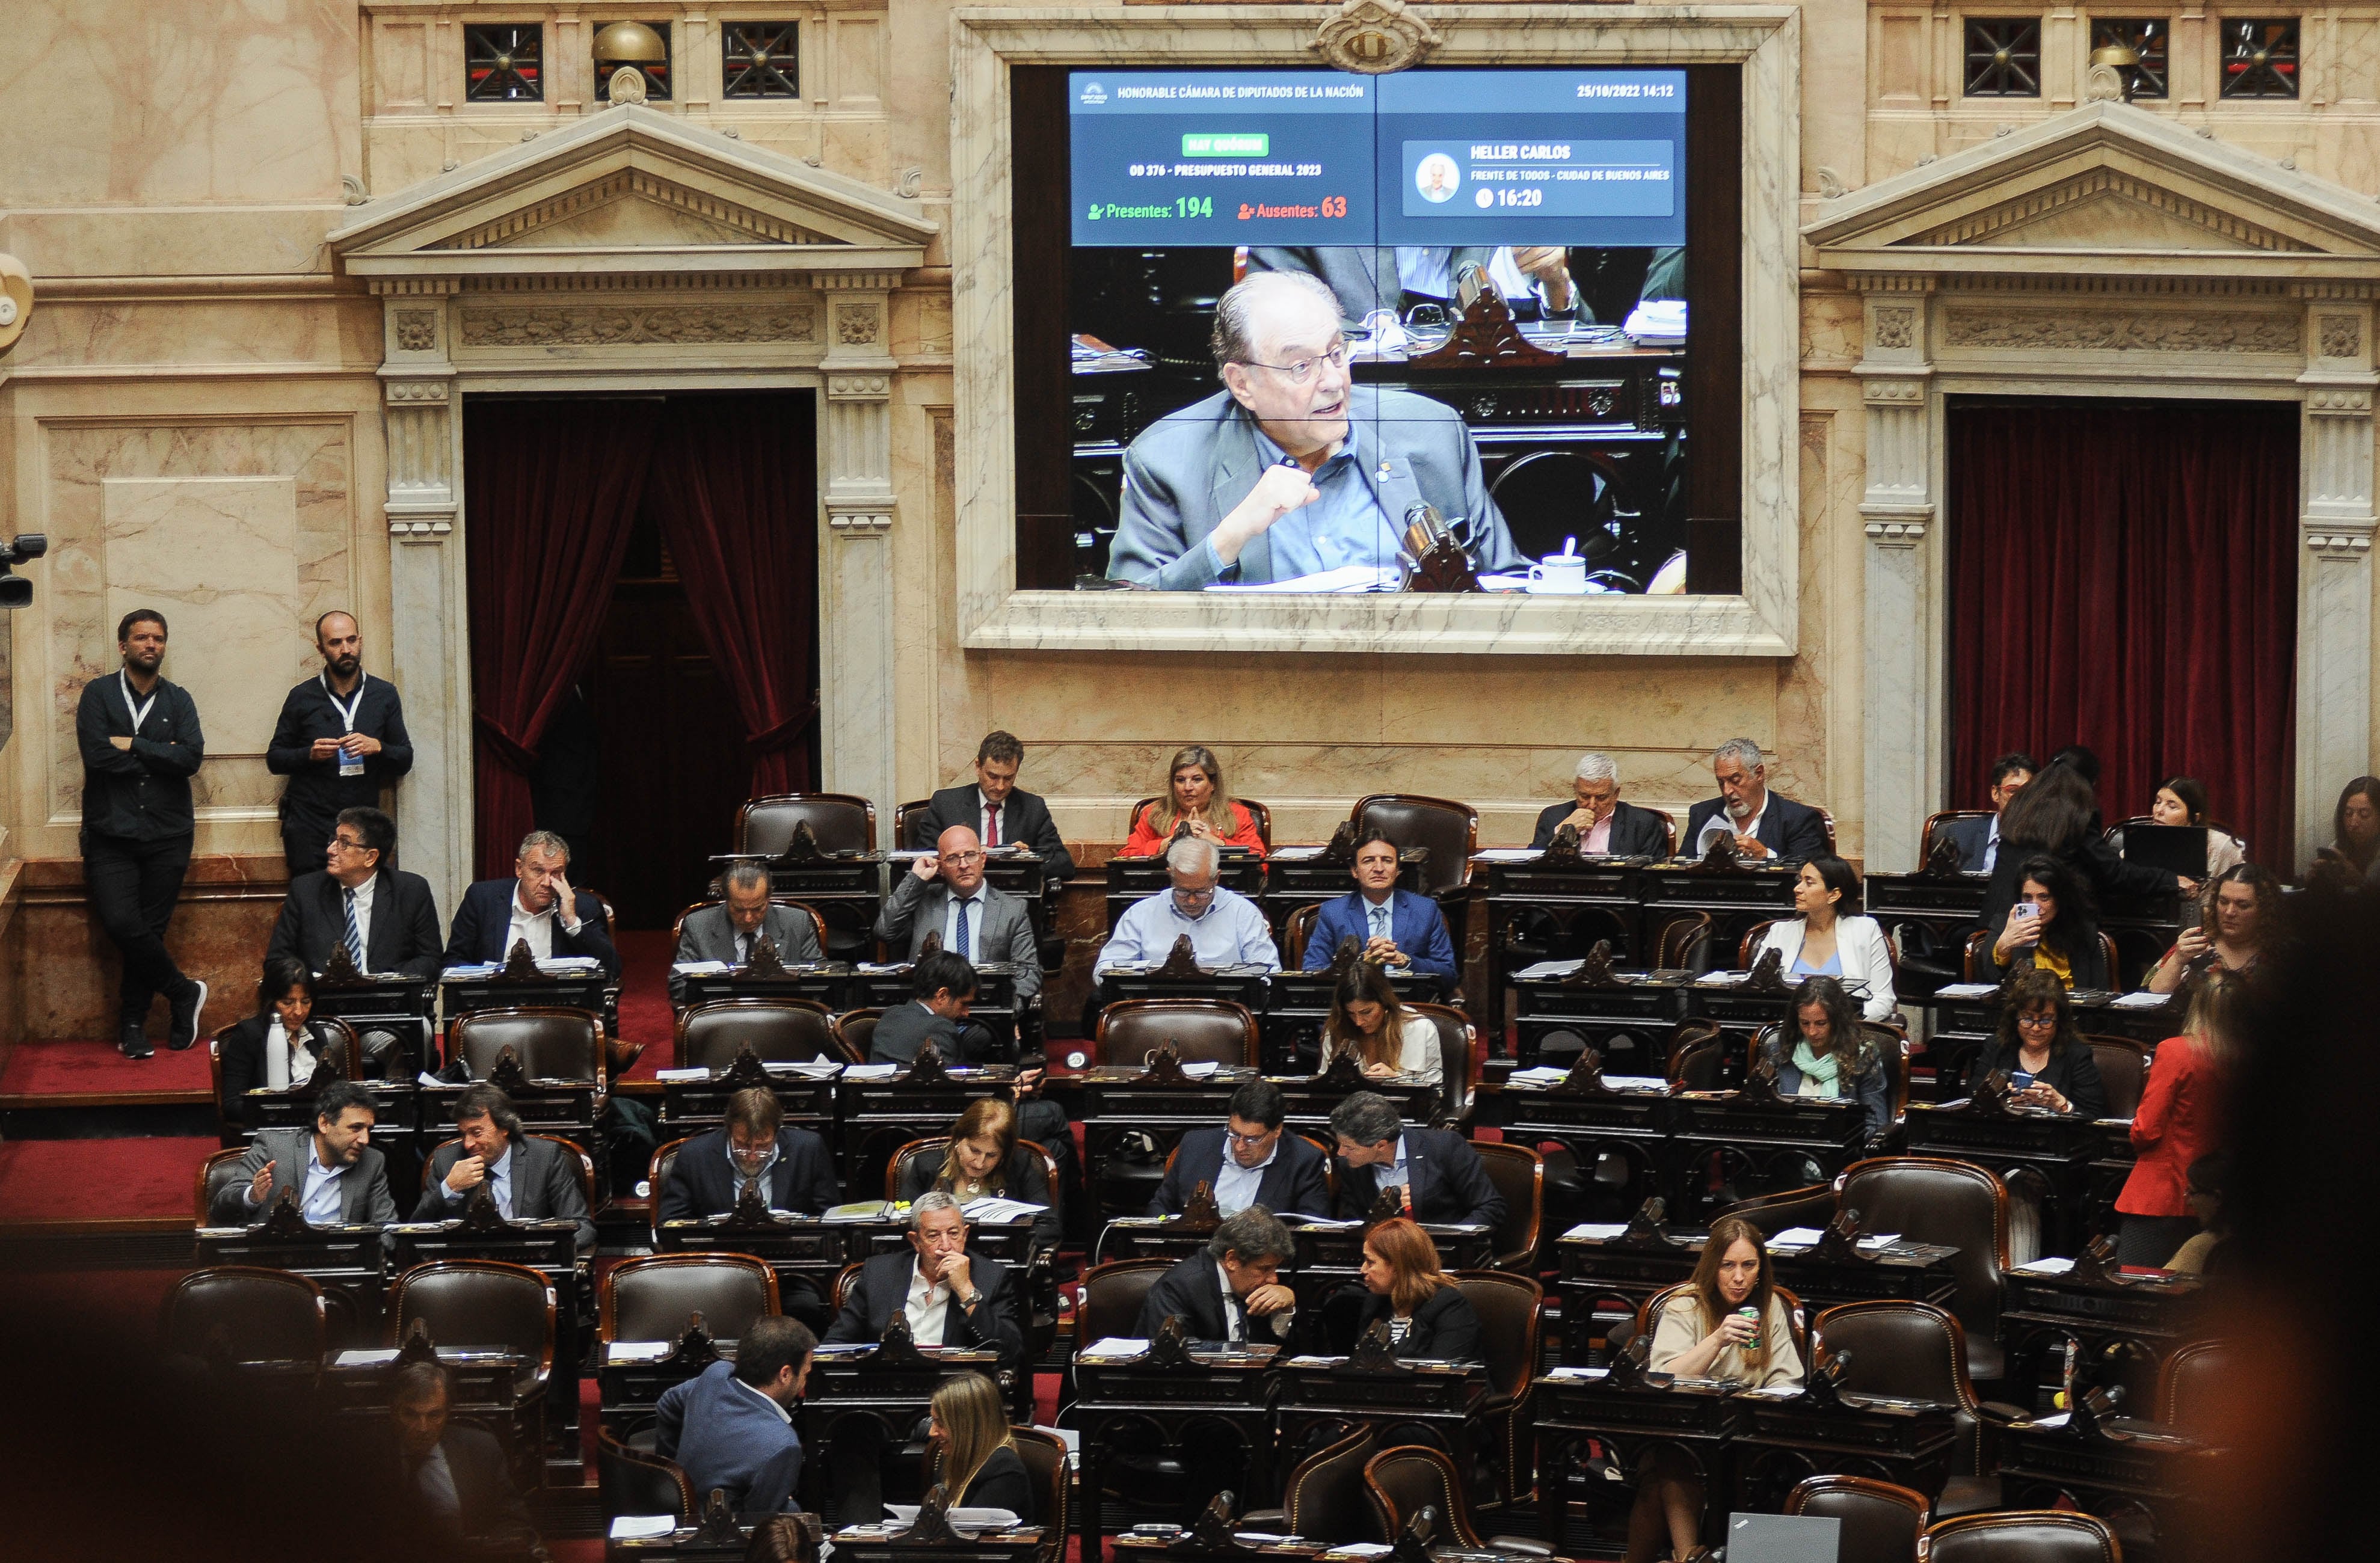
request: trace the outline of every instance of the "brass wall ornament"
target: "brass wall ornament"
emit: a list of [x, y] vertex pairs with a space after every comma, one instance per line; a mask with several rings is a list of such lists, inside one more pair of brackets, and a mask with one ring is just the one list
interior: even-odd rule
[[1346, 0], [1337, 12], [1319, 26], [1311, 46], [1328, 65], [1353, 74], [1380, 75], [1402, 70], [1416, 65], [1443, 42], [1441, 35], [1401, 0]]

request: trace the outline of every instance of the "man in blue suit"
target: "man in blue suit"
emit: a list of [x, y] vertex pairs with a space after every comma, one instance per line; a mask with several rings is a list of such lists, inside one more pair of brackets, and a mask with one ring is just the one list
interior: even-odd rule
[[1353, 938], [1365, 956], [1400, 970], [1451, 982], [1456, 978], [1455, 952], [1439, 903], [1427, 896], [1395, 889], [1401, 860], [1398, 847], [1387, 835], [1375, 829], [1358, 838], [1353, 871], [1358, 891], [1320, 905], [1304, 951], [1304, 970], [1316, 971], [1329, 967], [1342, 939]]
[[1830, 854], [1832, 849], [1823, 811], [1772, 792], [1767, 784], [1765, 758], [1755, 741], [1742, 736], [1726, 741], [1714, 752], [1713, 768], [1721, 796], [1693, 805], [1680, 849], [1683, 855], [1701, 857], [1720, 834], [1731, 837], [1739, 852], [1746, 857], [1805, 860]]
[[1159, 1217], [1183, 1214], [1191, 1193], [1203, 1182], [1209, 1188], [1222, 1215], [1228, 1218], [1251, 1206], [1321, 1218], [1330, 1217], [1327, 1156], [1305, 1137], [1284, 1130], [1286, 1103], [1279, 1085], [1259, 1078], [1238, 1086], [1229, 1103], [1227, 1128], [1189, 1131], [1184, 1137], [1146, 1214]]
[[1989, 794], [1993, 814], [1949, 821], [1947, 831], [1959, 847], [1962, 872], [1989, 874], [1995, 867], [1998, 852], [2000, 817], [2010, 801], [2028, 784], [2039, 768], [2031, 757], [2019, 751], [2001, 756], [1993, 763]]
[[515, 943], [526, 940], [533, 956], [541, 960], [582, 955], [599, 960], [607, 978], [618, 978], [620, 959], [607, 930], [601, 901], [589, 892], [574, 890], [567, 878], [569, 848], [559, 835], [539, 830], [523, 838], [516, 858], [515, 879], [480, 881], [468, 887], [454, 919], [443, 962], [447, 967], [504, 962]]
[[659, 1398], [655, 1452], [680, 1464], [698, 1495], [722, 1489], [732, 1508], [748, 1522], [795, 1509], [804, 1451], [793, 1423], [793, 1411], [802, 1399], [817, 1339], [799, 1320], [769, 1314], [752, 1321], [738, 1342], [735, 1360], [713, 1363], [697, 1376], [671, 1387]]

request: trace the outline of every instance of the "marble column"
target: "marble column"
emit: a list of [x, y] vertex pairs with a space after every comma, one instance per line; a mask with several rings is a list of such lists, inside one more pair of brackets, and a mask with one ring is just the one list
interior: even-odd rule
[[895, 512], [891, 473], [891, 412], [895, 364], [889, 352], [889, 299], [897, 273], [854, 273], [819, 278], [829, 312], [819, 435], [823, 514], [820, 533], [820, 715], [824, 789], [868, 797], [889, 822], [895, 797], [893, 705], [892, 571], [890, 533]]
[[2292, 861], [2301, 864], [2316, 846], [2327, 843], [2338, 789], [2350, 778], [2371, 771], [2374, 576], [2371, 554], [2374, 532], [2374, 387], [2372, 288], [2364, 285], [2316, 285], [2308, 288], [2308, 369], [2299, 379], [2304, 396], [2301, 432], [2301, 556], [2299, 585], [2296, 841]]
[[1917, 866], [1921, 829], [1937, 794], [1939, 724], [1931, 672], [1937, 660], [1932, 637], [1939, 611], [1933, 590], [1932, 549], [1937, 502], [1934, 488], [1937, 413], [1927, 346], [1929, 279], [1858, 278], [1864, 296], [1864, 351], [1855, 372], [1862, 381], [1865, 419], [1865, 486], [1860, 509], [1866, 541], [1863, 621], [1867, 648], [1864, 691], [1864, 865], [1869, 871], [1904, 871]]
[[451, 346], [450, 282], [392, 280], [374, 285], [384, 299], [384, 362], [381, 371], [386, 436], [392, 622], [384, 630], [389, 674], [402, 694], [417, 756], [414, 769], [397, 788], [396, 810], [402, 866], [429, 879], [443, 916], [451, 915], [472, 874], [474, 794], [467, 581], [460, 527], [461, 426]]

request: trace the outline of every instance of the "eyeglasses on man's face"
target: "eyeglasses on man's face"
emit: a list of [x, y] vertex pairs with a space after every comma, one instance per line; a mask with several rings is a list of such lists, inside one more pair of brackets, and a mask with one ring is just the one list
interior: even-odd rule
[[940, 860], [945, 866], [963, 866], [983, 862], [987, 854], [980, 850], [941, 854]]
[[1303, 385], [1311, 382], [1319, 367], [1326, 364], [1334, 369], [1343, 369], [1349, 358], [1349, 348], [1343, 339], [1336, 342], [1318, 357], [1301, 358], [1287, 364], [1252, 363], [1249, 367], [1262, 368], [1283, 374], [1294, 384]]

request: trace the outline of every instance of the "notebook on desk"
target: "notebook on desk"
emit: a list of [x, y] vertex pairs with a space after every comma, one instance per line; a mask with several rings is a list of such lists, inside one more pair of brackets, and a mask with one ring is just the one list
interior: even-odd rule
[[2196, 880], [2205, 878], [2208, 856], [2208, 828], [2204, 826], [2171, 826], [2134, 823], [2125, 826], [2122, 856], [2126, 860]]

